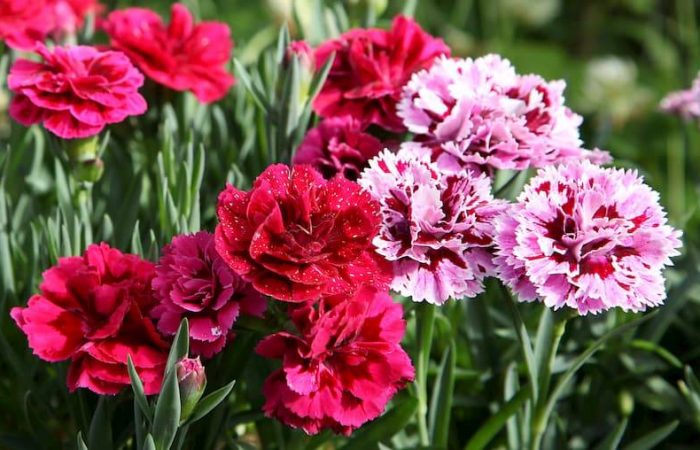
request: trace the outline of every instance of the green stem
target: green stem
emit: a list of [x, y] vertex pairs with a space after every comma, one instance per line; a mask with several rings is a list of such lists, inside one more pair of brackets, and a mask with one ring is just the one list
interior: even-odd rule
[[547, 350], [547, 361], [539, 375], [540, 379], [540, 395], [532, 416], [531, 431], [530, 450], [539, 450], [549, 419], [547, 404], [549, 400], [549, 389], [551, 382], [553, 364], [562, 338], [565, 332], [566, 326], [569, 317], [568, 315], [555, 323], [552, 333], [552, 337], [550, 345]]
[[422, 446], [427, 446], [430, 444], [427, 424], [428, 412], [428, 403], [427, 382], [429, 361], [433, 334], [435, 315], [435, 306], [427, 303], [420, 303], [416, 309], [416, 320], [418, 352], [416, 374], [416, 380], [418, 400], [417, 415], [417, 419], [420, 442]]

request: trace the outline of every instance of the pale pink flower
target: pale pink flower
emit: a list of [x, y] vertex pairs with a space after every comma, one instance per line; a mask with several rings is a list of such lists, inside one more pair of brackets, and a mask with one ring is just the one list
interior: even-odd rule
[[397, 154], [385, 151], [372, 160], [358, 182], [380, 202], [382, 222], [379, 233], [373, 242], [377, 252], [393, 263], [394, 275], [391, 288], [403, 295], [411, 296], [413, 300], [441, 304], [451, 298], [473, 297], [483, 290], [483, 279], [494, 273], [495, 267], [492, 262], [493, 219], [504, 209], [504, 203], [493, 198], [490, 191], [490, 180], [486, 175], [463, 170], [454, 173], [444, 172], [430, 158], [430, 151], [415, 142], [403, 145]]
[[556, 309], [566, 306], [576, 309], [580, 314], [595, 313], [615, 307], [637, 312], [662, 303], [666, 296], [662, 268], [672, 264], [670, 258], [679, 254], [681, 232], [668, 225], [658, 194], [645, 184], [635, 171], [600, 167], [585, 161], [541, 170], [526, 186], [517, 203], [496, 221], [497, 264], [501, 278], [525, 301], [539, 298], [548, 306]]
[[434, 158], [453, 167], [455, 163], [465, 167], [476, 165], [502, 169], [525, 169], [587, 158], [599, 163], [609, 162], [610, 157], [604, 152], [583, 149], [579, 133], [582, 118], [564, 105], [564, 81], [547, 81], [536, 75], [518, 75], [508, 60], [496, 55], [488, 55], [477, 59], [451, 59], [444, 57], [437, 60], [430, 69], [417, 72], [404, 88], [397, 110], [405, 125], [422, 142], [434, 148]]
[[700, 118], [700, 72], [689, 89], [669, 93], [661, 102], [659, 106], [665, 112], [678, 115], [684, 119], [689, 120], [695, 118]]

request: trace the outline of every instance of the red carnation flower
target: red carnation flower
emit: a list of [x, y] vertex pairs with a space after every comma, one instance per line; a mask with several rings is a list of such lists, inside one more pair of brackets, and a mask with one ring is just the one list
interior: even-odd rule
[[183, 316], [188, 318], [190, 329], [190, 349], [192, 353], [209, 358], [221, 351], [232, 336], [231, 328], [239, 314], [261, 315], [266, 307], [263, 297], [231, 270], [216, 252], [214, 245], [214, 234], [204, 231], [195, 234], [177, 236], [165, 248], [156, 269], [156, 275], [152, 284], [155, 296], [160, 302], [150, 313], [157, 321], [158, 329], [165, 335], [175, 335]]
[[220, 22], [206, 21], [195, 24], [191, 13], [184, 5], [177, 3], [171, 7], [171, 23], [166, 26], [159, 15], [149, 9], [141, 8], [129, 8], [111, 13], [102, 25], [109, 36], [111, 45], [127, 54], [136, 65], [150, 78], [156, 82], [177, 91], [191, 91], [202, 103], [210, 103], [223, 98], [234, 83], [234, 77], [226, 71], [225, 66], [230, 59], [233, 45], [228, 25]]
[[300, 302], [318, 298], [322, 296], [349, 292], [362, 284], [385, 286], [391, 281], [391, 267], [372, 250], [371, 241], [377, 232], [380, 220], [378, 203], [355, 183], [340, 177], [327, 181], [315, 170], [309, 166], [296, 166], [291, 169], [284, 165], [271, 165], [257, 178], [250, 192], [242, 192], [229, 185], [219, 196], [218, 207], [219, 224], [216, 229], [216, 249], [230, 267], [262, 293], [283, 301]]
[[262, 387], [266, 400], [263, 410], [270, 417], [275, 417], [290, 426], [303, 429], [307, 434], [315, 434], [327, 428], [348, 435], [362, 424], [379, 416], [392, 396], [414, 378], [414, 370], [409, 357], [399, 345], [405, 331], [402, 306], [393, 302], [389, 295], [366, 286], [352, 297], [342, 296], [322, 300], [316, 309], [309, 303], [291, 310], [291, 318], [299, 334], [280, 332], [269, 336], [258, 345], [257, 352], [263, 356], [282, 360], [282, 368], [270, 375]]
[[10, 105], [9, 112], [13, 119], [26, 126], [41, 122], [47, 130], [64, 139], [84, 138], [98, 134], [106, 125], [123, 121], [127, 116], [143, 114], [148, 106], [137, 90], [143, 83], [143, 77], [123, 53], [112, 51], [100, 51], [92, 47], [84, 46], [58, 47], [49, 50], [42, 44], [37, 47], [37, 52], [44, 58], [42, 63], [20, 58], [11, 67], [7, 86], [15, 94]]
[[366, 124], [376, 124], [390, 131], [404, 131], [405, 127], [396, 112], [396, 105], [400, 99], [401, 89], [414, 72], [429, 67], [437, 56], [450, 54], [450, 50], [441, 39], [433, 37], [425, 32], [410, 18], [400, 16], [395, 18], [391, 30], [375, 29], [356, 29], [346, 32], [337, 39], [326, 42], [315, 50], [316, 67], [321, 68], [329, 57], [335, 52], [335, 57], [329, 74], [313, 105], [316, 112], [323, 117], [349, 115], [358, 118]]
[[293, 160], [294, 164], [310, 164], [320, 171], [327, 179], [339, 174], [355, 182], [364, 168], [368, 166], [368, 161], [378, 154], [383, 148], [382, 142], [373, 136], [365, 132], [362, 124], [358, 120], [348, 116], [325, 119], [317, 126], [309, 131], [295, 153]]
[[154, 265], [134, 255], [125, 254], [104, 244], [89, 246], [83, 256], [61, 258], [57, 265], [44, 272], [39, 294], [30, 299], [26, 308], [15, 307], [11, 311], [11, 316], [26, 335], [33, 352], [42, 359], [53, 362], [71, 359], [67, 383], [71, 391], [83, 386], [98, 394], [115, 394], [130, 383], [127, 368], [127, 355], [131, 357], [147, 394], [159, 393], [168, 348], [147, 316], [154, 304], [150, 286], [154, 273]]

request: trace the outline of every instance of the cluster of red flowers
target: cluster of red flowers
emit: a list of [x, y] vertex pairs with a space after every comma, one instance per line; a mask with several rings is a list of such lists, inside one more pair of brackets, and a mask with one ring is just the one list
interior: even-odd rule
[[99, 134], [106, 125], [121, 122], [127, 117], [143, 114], [147, 108], [144, 98], [138, 93], [145, 76], [152, 81], [175, 91], [190, 91], [203, 103], [214, 102], [224, 97], [236, 80], [226, 69], [233, 46], [228, 25], [218, 22], [195, 23], [189, 10], [181, 4], [173, 4], [171, 14], [171, 23], [167, 26], [156, 12], [142, 8], [130, 8], [113, 12], [100, 22], [102, 30], [109, 36], [111, 49], [105, 50], [90, 46], [57, 46], [50, 50], [43, 43], [48, 37], [58, 41], [76, 33], [87, 15], [101, 12], [101, 5], [95, 0], [0, 0], [0, 40], [17, 49], [36, 52], [42, 59], [41, 63], [21, 58], [14, 63], [10, 72], [9, 88], [15, 95], [10, 106], [10, 116], [23, 125], [42, 123], [47, 130], [64, 139], [84, 138]]

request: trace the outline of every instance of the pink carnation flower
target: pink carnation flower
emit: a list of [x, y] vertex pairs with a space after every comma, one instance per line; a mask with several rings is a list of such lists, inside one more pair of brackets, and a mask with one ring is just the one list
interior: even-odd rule
[[373, 136], [365, 132], [362, 123], [350, 115], [322, 120], [318, 126], [308, 132], [293, 157], [293, 164], [308, 164], [313, 166], [323, 174], [324, 178], [329, 179], [338, 174], [342, 174], [345, 178], [355, 181], [370, 159], [377, 155], [383, 148], [382, 142]]
[[402, 306], [393, 302], [390, 296], [371, 287], [364, 287], [349, 297], [345, 295], [323, 299], [314, 307], [312, 303], [306, 303], [291, 309], [291, 318], [297, 332], [280, 332], [267, 337], [257, 346], [257, 352], [266, 358], [282, 359], [282, 368], [271, 374], [262, 388], [266, 401], [263, 408], [267, 416], [274, 417], [295, 428], [301, 428], [310, 435], [328, 429], [347, 435], [366, 422], [379, 416], [393, 395], [415, 377], [410, 359], [400, 345], [405, 329]]
[[204, 231], [195, 234], [176, 236], [169, 245], [165, 246], [162, 256], [156, 268], [156, 275], [152, 283], [155, 295], [160, 302], [151, 312], [151, 316], [156, 319], [159, 331], [167, 336], [174, 336], [183, 317], [188, 319], [190, 328], [190, 348], [192, 353], [209, 358], [222, 350], [232, 335], [231, 328], [239, 314], [261, 315], [266, 307], [263, 297], [231, 270], [216, 252], [214, 244], [214, 234]]
[[100, 51], [92, 47], [80, 46], [47, 48], [39, 44], [37, 51], [43, 59], [43, 63], [19, 58], [11, 67], [8, 82], [9, 89], [15, 93], [8, 112], [14, 119], [25, 126], [40, 123], [53, 134], [66, 139], [83, 138], [95, 135], [102, 131], [106, 125], [120, 122], [129, 116], [143, 114], [148, 106], [137, 90], [143, 83], [143, 77], [123, 53], [111, 51]]
[[234, 83], [234, 77], [225, 70], [230, 59], [233, 46], [229, 26], [221, 22], [209, 21], [195, 23], [191, 13], [184, 5], [176, 3], [171, 6], [171, 22], [167, 26], [158, 14], [148, 9], [135, 7], [111, 12], [102, 26], [109, 36], [111, 45], [118, 50], [125, 52], [134, 63], [148, 77], [158, 83], [177, 91], [190, 91], [203, 103], [210, 103], [222, 99]]
[[502, 278], [523, 300], [542, 299], [547, 306], [557, 309], [566, 306], [577, 309], [580, 314], [595, 313], [615, 307], [636, 312], [661, 304], [665, 298], [663, 267], [672, 264], [670, 257], [679, 254], [681, 232], [667, 225], [664, 211], [659, 204], [659, 195], [645, 184], [635, 171], [602, 168], [585, 161], [580, 163], [542, 169], [528, 184], [514, 206], [497, 220], [496, 230], [497, 256], [495, 260]]
[[379, 234], [373, 241], [377, 252], [393, 263], [394, 275], [391, 288], [414, 300], [440, 304], [451, 298], [473, 297], [483, 290], [483, 278], [495, 273], [492, 251], [493, 219], [504, 209], [504, 202], [492, 198], [490, 180], [486, 175], [464, 170], [453, 173], [441, 171], [437, 164], [430, 161], [430, 150], [413, 143], [403, 144], [397, 155], [386, 150], [371, 161], [358, 182], [380, 202], [382, 221]]
[[549, 82], [536, 75], [518, 76], [509, 61], [494, 54], [475, 59], [449, 59], [444, 57], [437, 60], [430, 69], [416, 73], [405, 87], [397, 108], [405, 126], [416, 135], [418, 140], [437, 149], [437, 158], [450, 166], [457, 164], [464, 167], [484, 165], [499, 169], [523, 169], [588, 158], [598, 163], [608, 162], [610, 158], [605, 152], [584, 150], [578, 132], [583, 119], [564, 105], [564, 81]]
[[700, 118], [700, 74], [698, 74], [690, 89], [673, 92], [667, 95], [660, 103], [660, 108], [665, 112], [678, 115], [687, 120]]
[[342, 34], [339, 38], [322, 43], [315, 51], [316, 67], [321, 68], [332, 54], [335, 55], [330, 72], [320, 92], [313, 103], [314, 109], [322, 118], [349, 115], [361, 120], [365, 124], [375, 124], [391, 131], [404, 131], [404, 127], [396, 113], [396, 104], [400, 98], [401, 89], [415, 71], [429, 67], [435, 58], [441, 55], [449, 55], [450, 51], [443, 41], [428, 34], [412, 19], [403, 16], [399, 16], [394, 19], [390, 30], [376, 29], [354, 29]]

